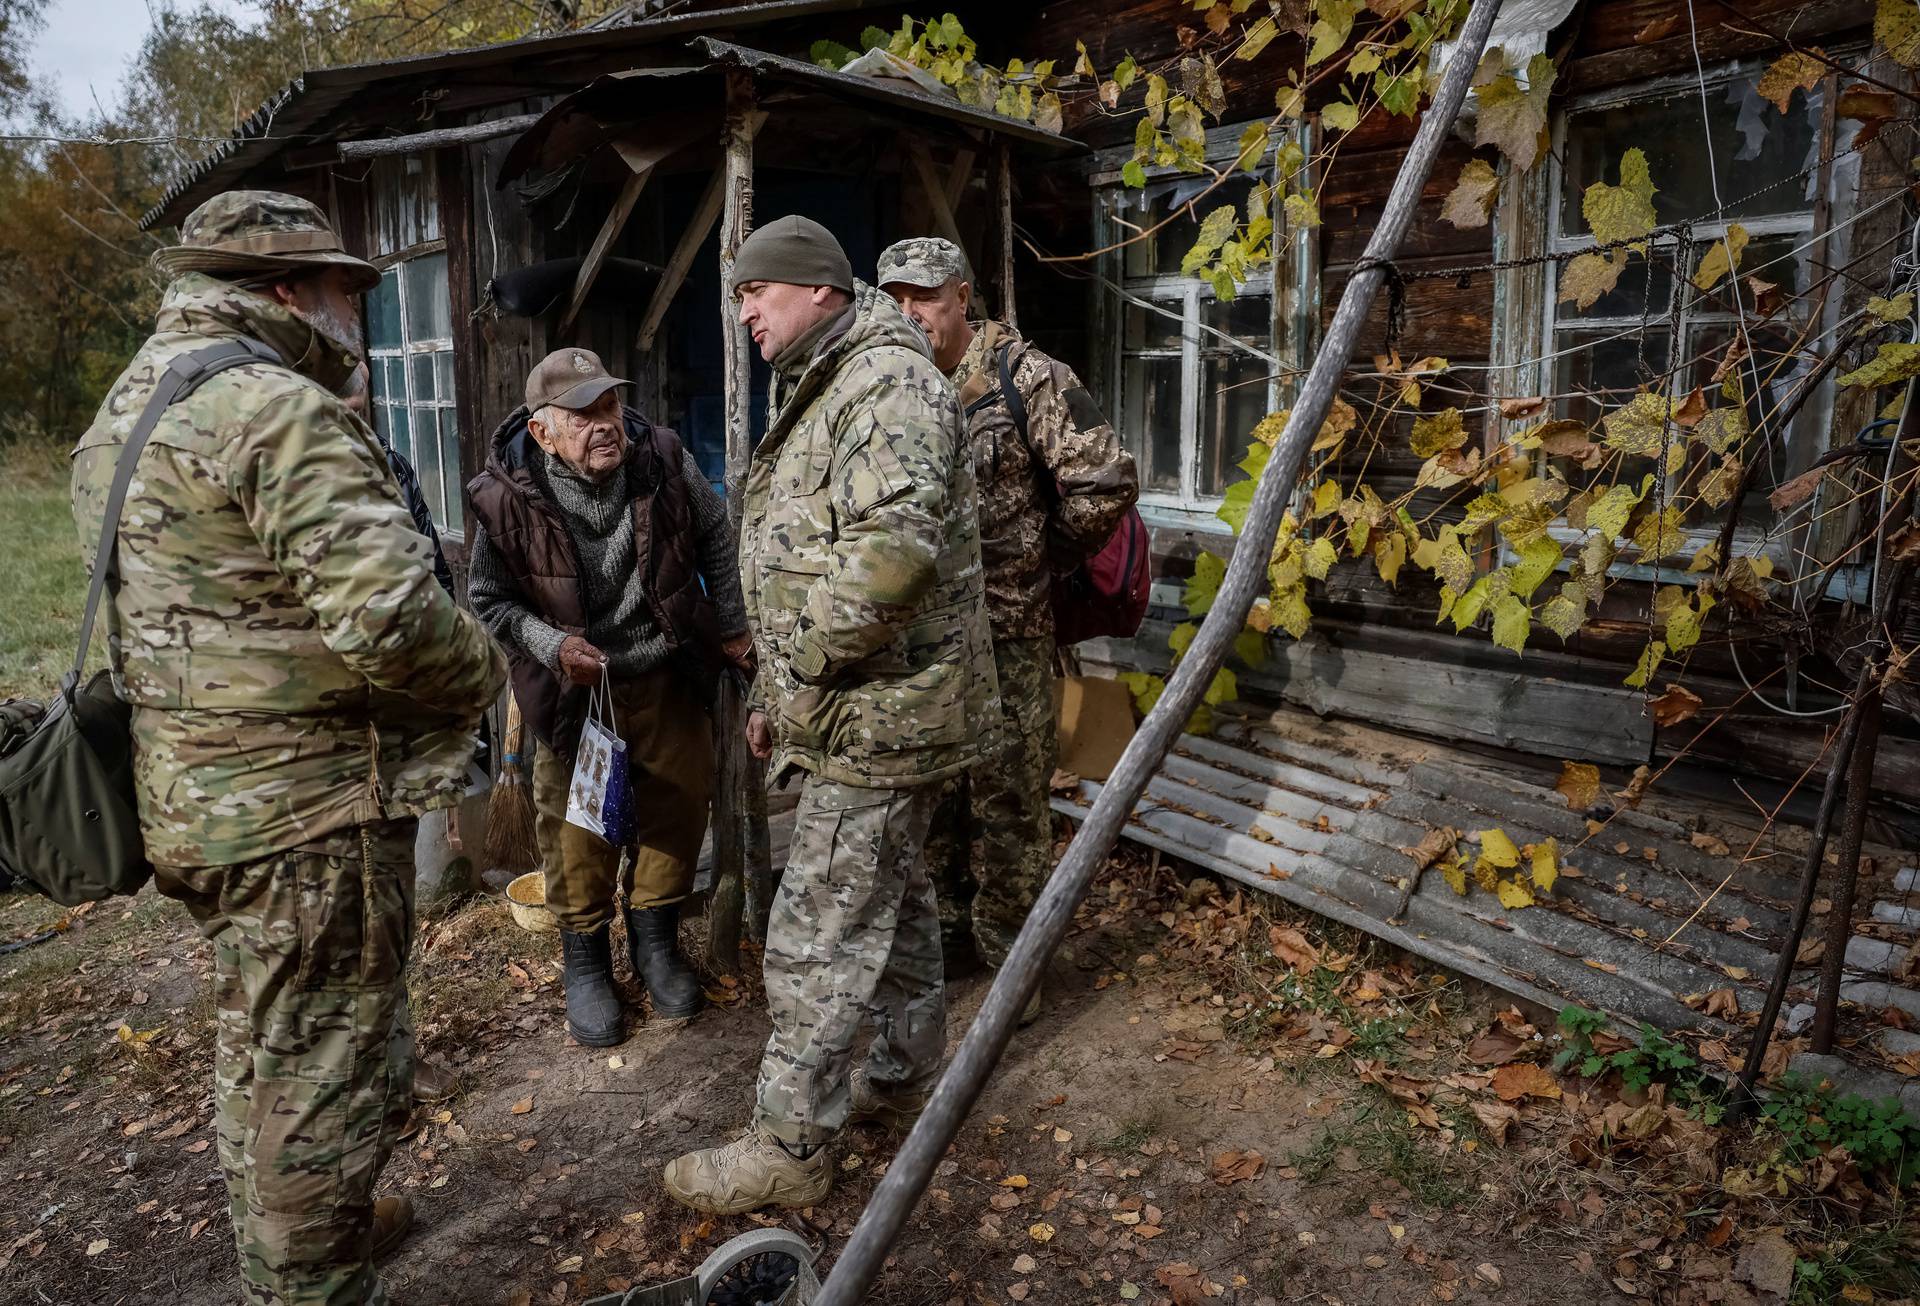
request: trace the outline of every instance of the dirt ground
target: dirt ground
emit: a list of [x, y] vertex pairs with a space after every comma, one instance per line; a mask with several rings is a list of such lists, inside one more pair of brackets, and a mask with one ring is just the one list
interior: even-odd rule
[[[1490, 1062], [1531, 1064], [1551, 1052], [1550, 1017], [1528, 1016], [1429, 967], [1386, 956], [1312, 919], [1254, 906], [1128, 850], [1092, 897], [1048, 983], [1046, 1015], [1019, 1037], [956, 1142], [871, 1300], [889, 1304], [1043, 1302], [1261, 1306], [1282, 1302], [1784, 1302], [1794, 1262], [1769, 1205], [1724, 1216], [1709, 1182], [1717, 1144], [1674, 1124], [1632, 1155], [1569, 1145], [1616, 1092], [1554, 1077], [1513, 1101], [1491, 1089]], [[707, 1220], [672, 1205], [658, 1184], [661, 1164], [685, 1149], [725, 1140], [746, 1121], [766, 1020], [752, 981], [714, 985], [723, 1002], [688, 1025], [648, 1022], [620, 1049], [590, 1050], [567, 1043], [552, 942], [517, 931], [498, 902], [479, 900], [421, 925], [413, 984], [423, 1050], [460, 1070], [465, 1088], [450, 1104], [421, 1110], [385, 1181], [415, 1198], [420, 1224], [384, 1272], [395, 1303], [564, 1303], [684, 1274], [752, 1218]], [[59, 937], [0, 958], [0, 1299], [36, 1303], [234, 1303], [239, 1297], [210, 1117], [209, 950], [175, 906], [149, 893], [70, 916], [21, 895], [0, 898], [0, 941], [64, 923]], [[783, 1220], [832, 1261], [892, 1153], [893, 1140], [864, 1126], [842, 1139], [833, 1197]], [[951, 986], [949, 1039], [962, 1034], [987, 986], [978, 974]]]

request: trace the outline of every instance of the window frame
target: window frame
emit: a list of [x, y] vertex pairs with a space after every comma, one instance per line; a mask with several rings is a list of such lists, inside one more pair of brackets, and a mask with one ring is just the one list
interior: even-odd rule
[[[368, 328], [369, 415], [377, 432], [389, 443], [394, 439], [391, 420], [382, 425], [379, 410], [404, 406], [408, 413], [407, 445], [399, 450], [420, 473], [415, 414], [424, 410], [433, 412], [436, 451], [434, 484], [421, 474], [421, 489], [438, 532], [449, 542], [465, 541], [464, 477], [458, 462], [461, 445], [458, 416], [457, 369], [452, 366], [456, 346], [452, 335], [450, 282], [448, 286], [449, 335], [413, 339], [406, 265], [421, 259], [447, 256], [447, 241], [439, 238], [369, 260], [384, 276], [394, 273], [401, 340], [399, 348], [373, 346]], [[446, 354], [448, 393], [442, 396], [437, 378], [433, 398], [419, 398], [415, 393], [413, 364], [416, 357], [433, 357]], [[405, 399], [397, 404], [390, 395], [384, 402], [374, 385], [373, 374], [377, 364], [398, 360]], [[453, 416], [455, 465], [449, 484], [445, 445], [439, 435], [443, 412]], [[452, 524], [451, 507], [459, 505], [459, 525]], [[428, 366], [437, 370], [437, 362], [429, 361]]]
[[[1857, 155], [1845, 153], [1851, 131], [1836, 122], [1825, 192], [1800, 201], [1805, 206], [1780, 215], [1696, 220], [1693, 224], [1694, 251], [1703, 253], [1737, 223], [1754, 242], [1785, 236], [1795, 240], [1800, 258], [1836, 263], [1835, 241], [1849, 229], [1857, 184]], [[1592, 248], [1592, 234], [1569, 235], [1560, 231], [1567, 185], [1565, 161], [1569, 120], [1580, 114], [1698, 93], [1703, 78], [1684, 72], [1587, 92], [1556, 108], [1551, 122], [1551, 147], [1538, 193], [1537, 248], [1551, 257]], [[1540, 272], [1539, 316], [1515, 337], [1536, 347], [1532, 394], [1554, 394], [1561, 350], [1580, 347], [1561, 344], [1559, 337], [1589, 330], [1604, 333], [1637, 329], [1644, 322], [1664, 329], [1672, 313], [1670, 305], [1644, 315], [1598, 317], [1564, 314], [1557, 293], [1563, 265], [1549, 260]], [[1802, 438], [1788, 443], [1779, 480], [1784, 481], [1809, 466], [1832, 427], [1836, 391], [1828, 376], [1795, 419]], [[1676, 268], [1670, 293], [1681, 297], [1676, 338], [1668, 342], [1669, 364], [1686, 359], [1687, 339], [1699, 327], [1739, 325], [1739, 314], [1697, 311], [1687, 268]], [[1765, 541], [1768, 553], [1784, 565], [1790, 558], [1795, 530], [1779, 531], [1777, 520], [1739, 521], [1735, 528], [1735, 544], [1751, 551]], [[1734, 81], [1756, 79], [1767, 67], [1766, 59], [1736, 59], [1706, 68], [1703, 82], [1709, 93]], [[1838, 328], [1841, 295], [1828, 294], [1804, 349], [1829, 347]], [[1684, 528], [1689, 553], [1718, 538], [1720, 527], [1703, 522]], [[1673, 567], [1615, 563], [1613, 573], [1665, 577]], [[1586, 533], [1568, 527], [1562, 515], [1549, 526], [1549, 534], [1564, 543], [1581, 541]], [[1653, 249], [1670, 251], [1675, 243], [1669, 236], [1650, 239]], [[1834, 52], [1841, 62], [1857, 57], [1858, 50], [1851, 47]], [[1543, 475], [1549, 462], [1539, 454], [1533, 466]], [[1501, 540], [1502, 561], [1512, 561], [1511, 547]], [[1663, 475], [1670, 487], [1684, 468]], [[1525, 295], [1507, 295], [1508, 304], [1524, 303]], [[1823, 93], [1831, 92], [1832, 77], [1822, 80]]]
[[[1103, 398], [1129, 450], [1139, 457], [1152, 439], [1149, 430], [1131, 431], [1125, 400], [1127, 362], [1137, 358], [1178, 358], [1180, 365], [1179, 443], [1180, 473], [1177, 490], [1149, 489], [1143, 480], [1138, 501], [1143, 512], [1168, 523], [1217, 531], [1225, 529], [1214, 514], [1224, 496], [1199, 492], [1202, 463], [1202, 389], [1206, 364], [1202, 337], [1212, 332], [1202, 322], [1206, 304], [1220, 302], [1210, 286], [1200, 278], [1175, 272], [1128, 277], [1124, 271], [1124, 250], [1109, 250], [1097, 261], [1103, 280], [1093, 289], [1098, 303], [1095, 319], [1105, 334]], [[1286, 327], [1282, 319], [1288, 273], [1296, 258], [1283, 251], [1276, 263], [1248, 278], [1236, 298], [1261, 297], [1268, 305], [1265, 340], [1267, 363], [1266, 411], [1280, 408], [1288, 368], [1283, 343]], [[1130, 308], [1168, 314], [1178, 304], [1180, 348], [1127, 349], [1125, 316]], [[1123, 185], [1113, 173], [1091, 178], [1096, 245], [1103, 249], [1124, 238], [1123, 230], [1111, 215], [1108, 195]], [[1230, 124], [1209, 135], [1207, 163], [1223, 170], [1234, 162], [1240, 124]], [[1158, 167], [1148, 172], [1147, 193], [1199, 174]], [[1253, 177], [1274, 187], [1277, 177], [1270, 161]], [[1238, 462], [1233, 450], [1222, 451], [1228, 467]], [[1285, 237], [1284, 224], [1276, 219], [1276, 240]]]

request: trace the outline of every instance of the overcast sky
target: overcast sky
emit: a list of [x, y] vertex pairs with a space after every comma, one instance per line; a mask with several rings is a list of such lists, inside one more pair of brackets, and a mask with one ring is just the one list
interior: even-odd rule
[[[115, 103], [120, 84], [150, 25], [149, 0], [50, 0], [45, 25], [34, 46], [32, 66], [37, 79], [52, 92], [65, 115], [77, 117], [92, 113], [95, 102], [110, 109]], [[219, 0], [219, 7], [236, 10], [247, 7], [236, 0]], [[183, 6], [193, 0], [178, 0]]]

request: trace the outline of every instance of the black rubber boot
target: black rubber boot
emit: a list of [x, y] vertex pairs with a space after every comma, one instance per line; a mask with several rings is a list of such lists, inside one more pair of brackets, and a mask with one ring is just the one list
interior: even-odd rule
[[634, 977], [644, 983], [651, 997], [655, 1016], [667, 1019], [682, 1019], [693, 1016], [706, 1005], [700, 980], [680, 955], [678, 944], [679, 905], [652, 908], [624, 908]]
[[613, 983], [608, 925], [603, 925], [591, 935], [562, 931], [568, 1031], [579, 1044], [596, 1047], [615, 1046], [625, 1041], [626, 1031], [622, 1005]]

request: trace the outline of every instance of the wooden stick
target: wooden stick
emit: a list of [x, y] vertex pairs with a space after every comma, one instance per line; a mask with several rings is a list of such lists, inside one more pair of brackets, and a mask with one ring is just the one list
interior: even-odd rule
[[953, 165], [949, 173], [946, 185], [946, 196], [949, 209], [957, 213], [966, 189], [972, 175], [976, 159], [976, 151], [970, 147], [960, 147], [955, 153]]
[[1376, 293], [1412, 222], [1434, 160], [1452, 128], [1501, 0], [1483, 0], [1471, 8], [1436, 95], [1403, 162], [1363, 257], [1352, 272], [1323, 343], [1261, 478], [1217, 597], [1198, 634], [1101, 792], [1026, 921], [934, 1096], [875, 1190], [815, 1306], [854, 1306], [862, 1302], [953, 1138], [1002, 1055], [1021, 1011], [1065, 933], [1095, 871], [1102, 866], [1125, 821], [1241, 631], [1257, 590], [1267, 585], [1266, 567], [1283, 513], [1312, 441], [1333, 401]]
[[1014, 288], [1014, 256], [1011, 181], [1011, 148], [1005, 140], [996, 141], [992, 183], [995, 208], [994, 233], [1000, 320], [1009, 327], [1017, 329], [1017, 311]]
[[588, 296], [612, 244], [624, 227], [653, 170], [649, 164], [628, 177], [606, 218], [577, 274], [568, 306], [561, 319], [555, 335], [556, 340], [567, 337]]
[[[523, 132], [540, 120], [542, 114], [527, 114], [485, 122], [404, 135], [340, 142], [334, 152], [339, 160], [369, 159], [486, 141]], [[333, 160], [314, 158], [308, 167]]]
[[[721, 212], [726, 174], [723, 160], [722, 165], [716, 169], [696, 205], [694, 213], [649, 301], [636, 337], [636, 350], [643, 354], [650, 351], [674, 297], [689, 273], [707, 234], [711, 231]], [[749, 137], [755, 136], [769, 115], [762, 111], [750, 115]]]

